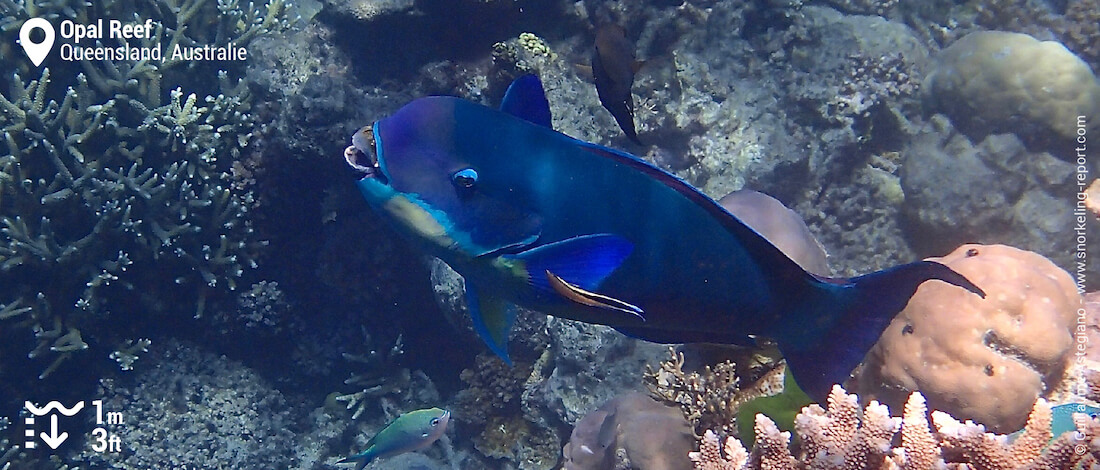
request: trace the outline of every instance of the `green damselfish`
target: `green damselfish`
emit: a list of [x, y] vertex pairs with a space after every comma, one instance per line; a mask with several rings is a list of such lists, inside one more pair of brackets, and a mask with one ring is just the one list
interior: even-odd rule
[[385, 427], [367, 443], [367, 449], [363, 452], [344, 459], [336, 463], [358, 463], [356, 470], [361, 470], [376, 459], [392, 457], [404, 453], [423, 449], [429, 446], [443, 435], [449, 422], [450, 412], [439, 408], [417, 410], [403, 414]]

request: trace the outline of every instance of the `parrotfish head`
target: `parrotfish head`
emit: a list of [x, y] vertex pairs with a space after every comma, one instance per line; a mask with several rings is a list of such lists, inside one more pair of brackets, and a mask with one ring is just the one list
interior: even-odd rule
[[532, 243], [539, 235], [541, 221], [537, 214], [517, 203], [483, 167], [484, 152], [471, 152], [456, 123], [455, 98], [430, 97], [413, 101], [391, 116], [359, 130], [351, 138], [352, 144], [344, 152], [347, 164], [364, 175], [357, 184], [367, 201], [376, 211], [396, 224], [398, 228], [427, 243], [431, 252], [447, 260], [447, 253], [458, 253], [471, 258], [491, 253], [506, 252]]

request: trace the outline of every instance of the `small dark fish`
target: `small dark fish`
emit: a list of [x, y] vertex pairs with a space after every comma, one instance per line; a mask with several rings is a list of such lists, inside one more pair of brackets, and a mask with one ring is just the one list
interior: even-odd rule
[[606, 24], [598, 29], [595, 44], [595, 50], [592, 57], [592, 72], [599, 98], [602, 104], [613, 116], [628, 138], [637, 144], [642, 145], [636, 133], [634, 122], [634, 106], [631, 90], [636, 72], [642, 63], [635, 59], [634, 45], [626, 38], [624, 29], [617, 24]]

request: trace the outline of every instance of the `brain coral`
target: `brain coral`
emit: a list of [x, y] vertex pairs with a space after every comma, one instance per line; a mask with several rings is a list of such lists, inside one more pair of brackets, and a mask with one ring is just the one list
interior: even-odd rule
[[1032, 150], [1048, 150], [1064, 160], [1072, 158], [1078, 116], [1092, 117], [1100, 114], [1100, 85], [1089, 66], [1060, 43], [1052, 41], [1040, 41], [1025, 34], [994, 31], [980, 31], [964, 36], [940, 53], [932, 70], [927, 76], [922, 87], [923, 98], [930, 110], [948, 115], [957, 127], [969, 136], [978, 140], [991, 133], [1015, 132]]
[[1041, 255], [1007, 246], [966, 244], [943, 258], [933, 258], [967, 277], [987, 293], [985, 300], [941, 282], [929, 282], [921, 285], [906, 307], [894, 320], [868, 355], [856, 379], [864, 394], [899, 408], [911, 392], [918, 390], [925, 395], [931, 408], [947, 412], [961, 419], [972, 419], [999, 433], [1012, 432], [1022, 427], [1036, 398], [1058, 382], [1067, 367], [1073, 346], [1072, 327], [1080, 300], [1070, 276]]

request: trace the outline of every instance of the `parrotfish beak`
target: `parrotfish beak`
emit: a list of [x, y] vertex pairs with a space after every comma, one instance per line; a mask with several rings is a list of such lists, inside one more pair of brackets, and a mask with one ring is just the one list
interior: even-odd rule
[[374, 136], [373, 124], [362, 128], [352, 136], [352, 145], [347, 147], [344, 152], [344, 156], [347, 163], [354, 169], [362, 173], [364, 178], [373, 177], [382, 177], [377, 156], [376, 140]]

